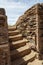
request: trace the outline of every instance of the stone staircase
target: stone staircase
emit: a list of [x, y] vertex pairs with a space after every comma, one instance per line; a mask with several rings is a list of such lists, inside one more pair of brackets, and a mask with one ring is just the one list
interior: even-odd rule
[[[19, 18], [17, 22], [14, 26], [9, 26], [7, 30], [7, 28], [8, 24], [7, 26], [7, 17], [4, 9], [2, 8], [0, 8], [0, 65], [39, 65], [43, 65], [43, 43], [42, 45], [43, 41], [42, 43], [43, 39], [43, 31], [42, 33], [43, 29], [43, 3], [41, 4], [42, 3], [38, 4], [37, 4], [33, 6], [29, 9], [21, 16]], [[11, 64], [10, 63], [11, 61]]]
[[11, 61], [11, 65], [27, 65], [27, 63], [34, 60], [36, 55], [36, 53], [32, 50], [31, 49], [29, 46], [28, 40], [22, 36], [22, 32], [21, 34], [20, 30], [18, 30], [16, 26], [12, 26], [14, 27], [10, 27], [8, 28], [9, 32], [8, 31], [9, 37], [10, 47], [10, 51]]
[[17, 59], [11, 63], [14, 65], [27, 65], [28, 62], [32, 62], [33, 61], [35, 57], [35, 54], [32, 50], [31, 53], [27, 55], [26, 55], [23, 57], [19, 59]]

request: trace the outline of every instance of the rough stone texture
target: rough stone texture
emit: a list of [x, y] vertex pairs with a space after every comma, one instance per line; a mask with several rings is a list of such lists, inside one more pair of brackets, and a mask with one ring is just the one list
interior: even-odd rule
[[2, 8], [0, 8], [0, 13], [1, 15], [5, 15], [5, 10]]
[[[37, 65], [39, 65], [39, 64], [42, 65], [42, 62], [41, 61], [43, 61], [42, 58], [43, 58], [43, 50], [42, 49], [43, 49], [43, 44], [41, 43], [41, 40], [43, 40], [43, 37], [42, 36], [43, 36], [43, 31], [41, 31], [43, 29], [43, 25], [42, 24], [40, 24], [40, 21], [43, 21], [43, 17], [42, 14], [43, 12], [42, 13], [43, 5], [40, 4], [37, 4], [31, 7], [30, 9], [28, 9], [23, 15], [19, 17], [19, 18], [14, 26], [10, 27], [9, 31], [10, 33], [9, 33], [9, 41], [11, 46], [10, 46], [10, 50], [11, 52], [10, 53], [11, 53], [11, 63], [12, 65], [29, 65], [30, 64], [30, 65], [34, 65], [36, 63]], [[22, 34], [22, 38], [17, 35]], [[16, 30], [18, 30], [19, 32], [18, 34]], [[29, 54], [28, 51], [30, 51], [31, 50], [31, 52]], [[38, 62], [37, 62], [37, 59], [41, 59], [41, 60], [38, 60]], [[29, 50], [26, 49], [28, 46]], [[15, 30], [17, 34], [15, 34]], [[14, 36], [16, 40], [14, 40]], [[41, 22], [41, 23], [43, 23], [43, 22]], [[15, 28], [15, 26], [17, 27]], [[10, 39], [10, 37], [12, 38]], [[34, 52], [32, 53], [32, 51]], [[13, 32], [14, 32], [14, 35]], [[34, 53], [35, 53], [35, 56]], [[16, 37], [18, 37], [16, 38]], [[18, 38], [18, 40], [17, 39]], [[19, 39], [19, 38], [21, 38]], [[24, 39], [26, 39], [24, 40]], [[26, 47], [24, 48], [24, 47]], [[20, 49], [22, 49], [20, 50]], [[24, 50], [26, 50], [24, 51]], [[15, 52], [15, 51], [17, 51]], [[41, 8], [41, 9], [40, 9]], [[42, 28], [41, 27], [42, 27]], [[41, 29], [41, 30], [40, 29]], [[42, 38], [41, 38], [42, 37]], [[26, 40], [27, 40], [27, 41]], [[34, 50], [34, 51], [33, 50]], [[14, 53], [13, 53], [14, 52]], [[18, 54], [17, 54], [18, 53]], [[35, 60], [36, 60], [36, 61]], [[39, 63], [38, 62], [39, 62]], [[40, 62], [41, 62], [41, 63]]]
[[[36, 45], [35, 41], [36, 42], [36, 35], [35, 35], [35, 32], [37, 27], [36, 25], [36, 15], [34, 15], [34, 9], [36, 13], [36, 10], [37, 9], [36, 6], [33, 7], [33, 9], [32, 8], [25, 12], [24, 15], [20, 17], [20, 19], [21, 21], [19, 22], [19, 18], [16, 24], [17, 25], [17, 29], [19, 29], [22, 34], [22, 36], [27, 39], [30, 44], [33, 44]], [[34, 48], [36, 47], [30, 46]], [[23, 16], [26, 16], [23, 18]], [[30, 11], [30, 10], [32, 10]], [[30, 15], [30, 14], [32, 14]], [[21, 18], [22, 17], [22, 19]], [[31, 13], [32, 12], [32, 13]]]
[[[37, 4], [33, 6], [29, 9], [21, 16], [20, 16], [15, 25], [10, 27], [11, 26], [8, 27], [7, 24], [7, 15], [6, 17], [5, 12], [3, 8], [0, 9], [0, 65], [30, 65], [35, 65], [35, 63], [38, 65], [40, 64], [41, 65], [43, 64], [43, 62], [40, 61], [43, 61], [42, 58], [43, 60], [43, 4]], [[11, 60], [11, 64], [10, 64], [10, 60]], [[9, 33], [9, 38], [8, 36]], [[37, 60], [40, 59], [42, 60]], [[7, 26], [8, 28], [7, 30]]]
[[0, 54], [0, 58], [1, 62], [0, 60], [0, 65], [10, 65], [10, 54], [9, 51], [10, 53], [9, 48], [8, 35], [8, 31], [7, 27], [8, 29], [7, 20], [7, 16], [5, 14], [5, 10], [2, 8], [0, 8], [0, 51], [1, 49]]
[[[43, 5], [41, 4], [37, 4], [33, 6], [24, 13], [25, 14], [20, 17], [19, 18], [16, 24], [18, 29], [21, 31], [24, 38], [28, 39], [29, 42], [35, 44], [37, 46], [35, 47], [39, 53], [40, 56], [40, 53], [43, 54]], [[25, 16], [24, 18], [22, 17]], [[34, 36], [34, 40], [33, 38]]]

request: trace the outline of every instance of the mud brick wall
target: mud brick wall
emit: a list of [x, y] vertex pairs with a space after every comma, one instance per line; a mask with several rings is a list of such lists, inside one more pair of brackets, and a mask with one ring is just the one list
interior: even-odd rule
[[[2, 7], [0, 10], [0, 50], [1, 48], [0, 55], [1, 58], [0, 59], [0, 64], [3, 65], [10, 65], [10, 51], [8, 39], [8, 31], [7, 27], [8, 29], [7, 20], [7, 16], [4, 14], [6, 14], [4, 9]], [[3, 57], [4, 57], [4, 58], [3, 59]]]

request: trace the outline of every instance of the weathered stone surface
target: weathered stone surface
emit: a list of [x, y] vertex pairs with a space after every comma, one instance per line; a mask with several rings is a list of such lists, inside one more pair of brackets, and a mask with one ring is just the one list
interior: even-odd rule
[[0, 65], [10, 65], [10, 51], [8, 39], [8, 29], [7, 20], [7, 16], [5, 14], [5, 10], [2, 8], [0, 8], [0, 50], [1, 48], [0, 55]]
[[[43, 4], [40, 4], [39, 3], [33, 6], [24, 13], [24, 15], [20, 17], [19, 18], [16, 24], [17, 24], [17, 28], [20, 29], [20, 30], [24, 38], [28, 39], [29, 42], [29, 39], [30, 39], [30, 41], [33, 40], [33, 36], [36, 36], [34, 37], [33, 45], [35, 41], [35, 44], [36, 44], [36, 49], [37, 49], [37, 51], [39, 51], [39, 55], [40, 53], [43, 53]], [[28, 37], [31, 36], [31, 39]], [[23, 20], [23, 16], [25, 16]], [[28, 30], [30, 31], [28, 32]], [[20, 21], [19, 21], [20, 20]], [[30, 43], [31, 43], [31, 42]]]
[[2, 8], [0, 8], [0, 13], [1, 15], [5, 15], [5, 10]]
[[[37, 4], [33, 6], [29, 9], [21, 16], [20, 16], [15, 25], [10, 27], [11, 26], [8, 27], [7, 24], [7, 15], [6, 17], [5, 12], [3, 8], [0, 9], [0, 65], [12, 65], [10, 63], [10, 59], [11, 61], [11, 63], [14, 65], [27, 65], [29, 61], [30, 62], [33, 62], [33, 65], [34, 65], [34, 64], [33, 60], [34, 62], [36, 58], [43, 59], [43, 4]], [[9, 32], [9, 36], [8, 38], [8, 34]], [[8, 28], [7, 30], [7, 26]], [[11, 55], [11, 59], [10, 58]], [[32, 51], [33, 50], [35, 51]]]

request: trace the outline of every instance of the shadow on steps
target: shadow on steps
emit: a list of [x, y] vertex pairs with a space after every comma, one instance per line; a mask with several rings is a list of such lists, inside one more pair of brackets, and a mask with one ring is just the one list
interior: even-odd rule
[[[29, 49], [27, 49], [25, 51], [19, 52], [17, 49], [15, 49], [12, 47], [13, 49], [11, 49], [11, 47], [10, 47], [10, 54], [13, 54], [13, 55], [11, 55], [11, 65], [27, 65], [28, 62], [32, 62], [35, 59], [35, 57], [30, 59], [26, 60], [23, 57], [25, 57], [26, 55], [29, 55], [31, 53], [31, 51], [29, 51]], [[12, 44], [12, 42], [10, 41], [10, 44]], [[16, 51], [16, 53], [14, 53], [14, 50]], [[13, 51], [12, 53], [11, 51]], [[17, 54], [16, 54], [17, 53]]]

